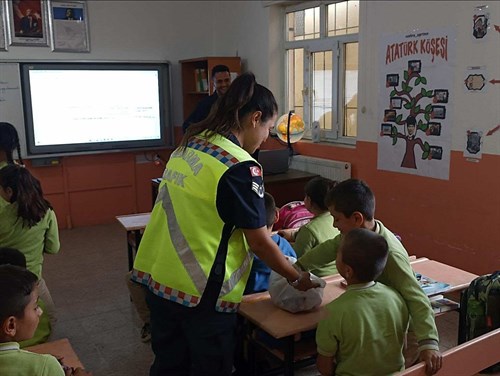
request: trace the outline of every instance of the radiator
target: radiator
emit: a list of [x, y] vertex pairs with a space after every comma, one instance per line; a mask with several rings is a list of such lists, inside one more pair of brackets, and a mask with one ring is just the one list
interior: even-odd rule
[[338, 181], [339, 182], [351, 178], [351, 165], [349, 162], [337, 161], [300, 155], [294, 155], [291, 159], [290, 169], [292, 169], [315, 173], [327, 178]]

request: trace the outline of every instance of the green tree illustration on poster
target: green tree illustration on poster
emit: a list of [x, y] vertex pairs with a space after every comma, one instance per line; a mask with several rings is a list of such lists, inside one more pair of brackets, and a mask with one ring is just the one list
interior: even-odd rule
[[[422, 139], [422, 131], [427, 136], [440, 134], [440, 123], [433, 123], [431, 128], [429, 124], [434, 117], [445, 118], [445, 106], [433, 106], [433, 103], [448, 103], [448, 90], [426, 90], [427, 78], [420, 73], [421, 61], [408, 61], [408, 69], [403, 71], [403, 79], [399, 84], [399, 75], [395, 74], [387, 75], [386, 87], [393, 87], [390, 96], [391, 110], [385, 110], [384, 122], [395, 123], [388, 128], [389, 124], [382, 124], [381, 136], [392, 137], [392, 145], [396, 145], [399, 139], [405, 141], [405, 153], [400, 167], [416, 169], [415, 147], [419, 147], [422, 151], [421, 159], [441, 159], [442, 148], [434, 147]], [[396, 115], [394, 108], [401, 108], [400, 113]], [[433, 148], [439, 151], [439, 154], [433, 153]], [[438, 125], [439, 133], [434, 131]], [[438, 110], [443, 112], [439, 114], [434, 113]], [[393, 103], [400, 103], [394, 107]], [[439, 98], [442, 93], [443, 97]]]

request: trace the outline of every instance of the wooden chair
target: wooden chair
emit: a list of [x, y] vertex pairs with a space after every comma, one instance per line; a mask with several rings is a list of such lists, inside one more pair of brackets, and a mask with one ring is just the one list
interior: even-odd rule
[[[500, 361], [500, 328], [499, 328], [462, 344], [444, 352], [443, 355], [443, 364], [441, 370], [436, 374], [437, 376], [458, 375], [466, 376], [474, 375], [486, 368]], [[397, 375], [404, 376], [425, 376], [425, 363], [422, 362], [412, 367], [410, 367]]]

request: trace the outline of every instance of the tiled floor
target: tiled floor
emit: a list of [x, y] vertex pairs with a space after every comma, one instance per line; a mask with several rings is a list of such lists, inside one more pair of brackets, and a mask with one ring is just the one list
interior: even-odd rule
[[[146, 376], [153, 358], [149, 344], [142, 343], [139, 338], [139, 320], [130, 302], [124, 279], [127, 268], [126, 239], [124, 230], [117, 224], [109, 224], [61, 231], [61, 252], [56, 255], [46, 255], [43, 274], [51, 292], [58, 310], [58, 322], [51, 339], [68, 337], [80, 359], [87, 369], [93, 371], [94, 376], [122, 376], [127, 375]], [[457, 313], [450, 313], [438, 317], [437, 321], [443, 350], [456, 345]], [[318, 375], [313, 366], [296, 372], [300, 376]]]

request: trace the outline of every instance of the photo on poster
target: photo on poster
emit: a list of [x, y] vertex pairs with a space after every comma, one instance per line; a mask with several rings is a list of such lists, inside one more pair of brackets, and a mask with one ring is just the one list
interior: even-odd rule
[[446, 117], [446, 107], [444, 106], [432, 106], [432, 115], [431, 117], [435, 119], [445, 119]]
[[397, 74], [389, 74], [387, 75], [386, 76], [386, 87], [394, 87], [399, 85], [399, 75]]
[[395, 122], [396, 120], [396, 111], [392, 109], [386, 109], [384, 112], [384, 121], [387, 122]]
[[428, 127], [428, 134], [431, 136], [440, 136], [441, 134], [441, 123], [435, 122], [429, 122]]
[[420, 73], [421, 71], [421, 61], [419, 60], [409, 60], [408, 63], [408, 71], [412, 73]]
[[448, 90], [442, 89], [435, 89], [434, 92], [433, 102], [436, 103], [448, 103], [448, 98], [449, 94]]
[[390, 103], [390, 108], [393, 109], [401, 109], [402, 107], [402, 101], [403, 99], [399, 97], [392, 97]]
[[381, 126], [381, 135], [391, 135], [392, 128], [392, 124], [388, 123], [382, 123]]
[[437, 160], [441, 160], [442, 159], [443, 149], [442, 147], [438, 146], [430, 146], [430, 153], [431, 159]]

